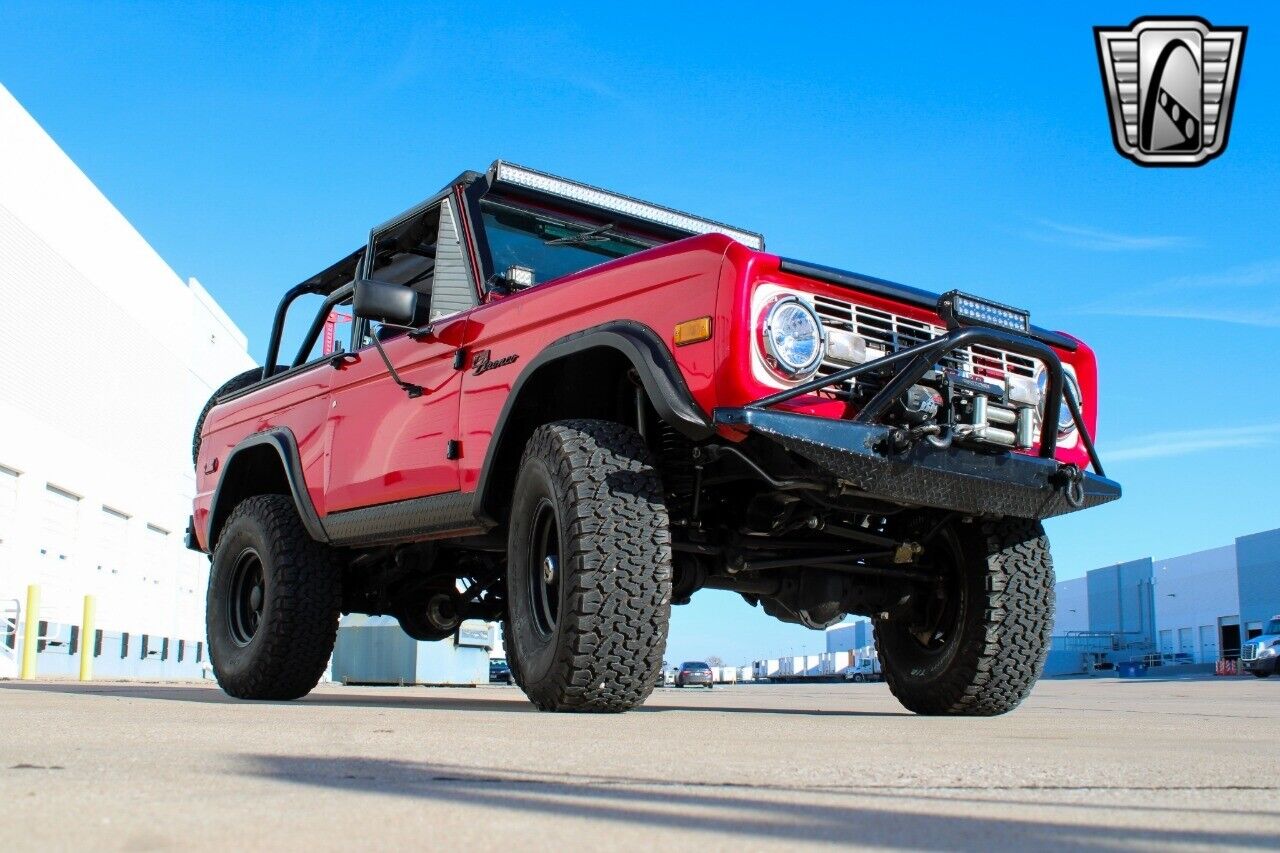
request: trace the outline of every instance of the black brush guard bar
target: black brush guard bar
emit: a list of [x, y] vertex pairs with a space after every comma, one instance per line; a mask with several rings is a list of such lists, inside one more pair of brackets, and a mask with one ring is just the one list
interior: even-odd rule
[[1052, 460], [1056, 451], [1060, 410], [1064, 399], [1095, 473], [1102, 478], [1105, 474], [1074, 394], [1064, 382], [1061, 360], [1051, 347], [1034, 339], [997, 329], [981, 327], [965, 327], [954, 330], [943, 336], [884, 357], [813, 379], [755, 401], [745, 408], [758, 410], [868, 374], [884, 372], [886, 368], [905, 364], [859, 411], [852, 420], [859, 424], [877, 424], [896, 400], [944, 358], [955, 350], [977, 345], [1002, 349], [1037, 359], [1043, 363], [1047, 376], [1039, 446], [1039, 457]]

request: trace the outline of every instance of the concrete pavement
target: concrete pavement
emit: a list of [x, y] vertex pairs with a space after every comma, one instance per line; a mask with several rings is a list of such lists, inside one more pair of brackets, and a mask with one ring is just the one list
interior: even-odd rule
[[539, 715], [514, 688], [445, 689], [324, 687], [296, 703], [236, 703], [210, 685], [114, 683], [0, 682], [0, 810], [4, 850], [97, 849], [347, 849], [358, 847], [731, 850], [849, 845], [936, 850], [1006, 848], [1277, 849], [1280, 840], [1280, 680], [1209, 679], [1045, 681], [1020, 710], [997, 719], [926, 719], [905, 714], [881, 684], [659, 689], [643, 709], [621, 716]]

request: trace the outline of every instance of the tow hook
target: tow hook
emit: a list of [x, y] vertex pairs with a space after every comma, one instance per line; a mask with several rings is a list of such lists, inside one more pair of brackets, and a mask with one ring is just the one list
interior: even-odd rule
[[1083, 507], [1085, 497], [1083, 482], [1083, 471], [1073, 463], [1064, 463], [1050, 478], [1050, 482], [1062, 490], [1068, 504], [1075, 508]]

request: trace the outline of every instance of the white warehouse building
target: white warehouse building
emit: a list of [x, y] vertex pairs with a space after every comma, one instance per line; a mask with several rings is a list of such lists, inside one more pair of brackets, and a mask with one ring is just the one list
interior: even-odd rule
[[[73, 627], [80, 623], [83, 595], [97, 596], [101, 674], [191, 674], [203, 649], [203, 606], [208, 563], [204, 556], [186, 549], [183, 542], [195, 484], [189, 445], [195, 415], [216, 386], [252, 365], [245, 337], [195, 279], [184, 281], [170, 268], [9, 93], [0, 86], [0, 301], [5, 307], [6, 363], [0, 373], [0, 631], [0, 677], [15, 675], [13, 630], [29, 584], [40, 585], [45, 654], [40, 657], [41, 672], [72, 671]], [[65, 649], [66, 667], [58, 662], [58, 650]]]

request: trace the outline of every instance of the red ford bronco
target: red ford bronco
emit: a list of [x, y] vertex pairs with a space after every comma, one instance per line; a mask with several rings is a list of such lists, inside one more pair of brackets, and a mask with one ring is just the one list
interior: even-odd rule
[[[215, 675], [229, 695], [286, 700], [305, 695], [324, 673], [341, 613], [392, 614], [416, 640], [444, 640], [468, 617], [502, 621], [512, 676], [539, 709], [620, 712], [642, 703], [660, 677], [670, 607], [705, 587], [733, 591], [778, 619], [820, 629], [852, 613], [872, 616], [884, 676], [905, 707], [924, 714], [993, 715], [1015, 708], [1040, 674], [1051, 628], [1055, 577], [1041, 519], [1117, 499], [1121, 488], [1105, 477], [1092, 442], [1098, 408], [1094, 352], [1073, 337], [1032, 326], [1025, 311], [954, 291], [941, 296], [868, 276], [768, 254], [760, 235], [499, 160], [484, 173], [465, 172], [428, 201], [374, 229], [367, 244], [287, 292], [277, 310], [265, 364], [220, 387], [199, 417], [193, 446], [198, 484], [188, 544], [212, 555], [206, 625]], [[304, 295], [320, 302], [292, 360], [278, 365], [289, 307]], [[352, 320], [348, 346], [332, 332], [344, 309]]]

